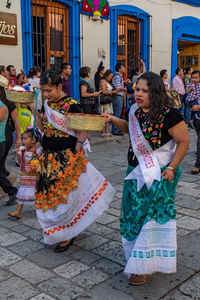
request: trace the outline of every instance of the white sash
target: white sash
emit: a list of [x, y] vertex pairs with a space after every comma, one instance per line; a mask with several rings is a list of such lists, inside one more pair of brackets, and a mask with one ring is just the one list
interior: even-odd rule
[[[48, 120], [51, 124], [51, 125], [57, 129], [62, 131], [72, 136], [77, 138], [78, 136], [77, 131], [74, 130], [67, 127], [67, 121], [65, 115], [62, 114], [52, 109], [51, 108], [48, 104], [48, 101], [47, 98], [44, 104], [45, 112]], [[90, 152], [91, 152], [90, 144], [88, 140], [89, 139], [86, 139], [83, 145], [83, 147], [86, 155], [88, 150], [89, 153]]]
[[135, 154], [138, 160], [139, 164], [124, 180], [135, 179], [137, 180], [137, 186], [138, 192], [142, 188], [145, 182], [149, 190], [155, 180], [161, 181], [161, 172], [160, 168], [167, 165], [171, 160], [174, 154], [176, 142], [173, 139], [171, 140], [156, 151], [153, 151], [150, 146], [147, 142], [142, 132], [138, 121], [135, 115], [135, 113], [138, 108], [137, 104], [134, 104], [131, 108], [129, 114], [129, 130], [132, 147]]

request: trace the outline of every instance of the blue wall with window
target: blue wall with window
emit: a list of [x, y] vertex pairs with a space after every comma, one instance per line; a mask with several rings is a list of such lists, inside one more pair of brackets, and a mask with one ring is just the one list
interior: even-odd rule
[[127, 15], [132, 16], [140, 20], [140, 40], [142, 41], [140, 47], [140, 51], [141, 59], [143, 59], [145, 63], [147, 72], [149, 70], [150, 56], [150, 15], [143, 10], [140, 9], [134, 6], [128, 5], [119, 5], [117, 6], [111, 6], [110, 9], [110, 66], [113, 71], [115, 70], [115, 66], [117, 62], [117, 28], [118, 16], [121, 15]]
[[175, 75], [175, 71], [178, 65], [178, 40], [183, 40], [195, 42], [200, 43], [200, 19], [187, 16], [189, 17], [182, 17], [177, 19], [173, 19], [172, 22], [172, 56], [171, 69], [171, 73], [172, 79]]
[[[79, 99], [79, 78], [80, 56], [81, 58], [80, 51], [80, 5], [78, 1], [74, 0], [75, 1], [65, 0], [58, 0], [59, 3], [67, 5], [69, 9], [69, 35], [70, 37], [69, 42], [70, 50], [69, 48], [70, 63], [72, 67], [72, 74], [71, 79], [72, 87], [71, 85], [72, 90], [72, 94], [75, 98]], [[31, 14], [31, 0], [21, 0], [21, 5], [22, 27], [23, 54], [23, 67], [26, 74], [29, 70], [33, 65], [33, 60], [32, 37]]]
[[173, 0], [173, 1], [182, 3], [194, 6], [199, 7], [200, 7], [200, 0]]

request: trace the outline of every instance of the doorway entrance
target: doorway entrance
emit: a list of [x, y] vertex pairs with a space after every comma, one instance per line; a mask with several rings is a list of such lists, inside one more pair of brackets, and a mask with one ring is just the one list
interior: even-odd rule
[[[199, 52], [200, 36], [199, 32], [200, 24], [200, 19], [193, 17], [181, 17], [177, 19], [173, 19], [172, 26], [172, 50], [171, 73], [172, 79], [175, 75], [175, 70], [179, 65], [183, 67], [193, 65], [194, 69], [198, 69], [199, 63]], [[195, 46], [195, 52], [192, 51], [193, 45]]]
[[33, 65], [38, 66], [45, 70], [51, 67], [59, 68], [63, 62], [69, 62], [69, 28], [68, 7], [59, 3], [46, 0], [42, 1], [38, 0], [31, 0], [31, 10], [32, 32], [32, 38], [33, 60]]
[[194, 71], [195, 70], [199, 70], [200, 68], [200, 43], [198, 43], [182, 40], [178, 40], [178, 67], [184, 68], [188, 67], [192, 67]]

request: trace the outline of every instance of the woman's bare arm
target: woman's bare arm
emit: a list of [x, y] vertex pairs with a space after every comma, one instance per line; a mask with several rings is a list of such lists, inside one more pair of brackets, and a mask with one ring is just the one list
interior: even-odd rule
[[107, 86], [105, 80], [101, 80], [100, 83], [100, 89], [102, 90], [102, 94], [106, 95], [110, 95], [112, 93], [108, 91]]
[[[170, 163], [170, 166], [174, 169], [176, 169], [181, 162], [185, 156], [188, 150], [189, 144], [189, 137], [188, 133], [187, 128], [184, 121], [181, 121], [181, 122], [169, 129], [168, 132], [174, 139], [177, 145], [174, 155]], [[174, 174], [173, 170], [167, 169], [161, 174], [166, 178], [164, 179], [168, 179], [173, 180], [174, 176]]]
[[107, 122], [113, 122], [114, 125], [121, 131], [125, 133], [128, 133], [129, 132], [128, 127], [128, 122], [122, 119], [116, 117], [112, 115], [108, 114], [104, 113], [106, 114], [102, 114], [103, 117], [107, 118]]
[[86, 85], [82, 85], [81, 88], [81, 96], [84, 97], [97, 97], [99, 95], [98, 92], [90, 93], [85, 92], [87, 91], [87, 86]]
[[6, 106], [2, 106], [1, 108], [0, 106], [0, 122], [1, 122], [7, 118], [8, 118], [8, 108]]
[[15, 128], [16, 132], [16, 147], [19, 148], [19, 147], [22, 143], [21, 138], [21, 128], [20, 123], [18, 118], [17, 109], [16, 107], [11, 113], [11, 117], [14, 123]]

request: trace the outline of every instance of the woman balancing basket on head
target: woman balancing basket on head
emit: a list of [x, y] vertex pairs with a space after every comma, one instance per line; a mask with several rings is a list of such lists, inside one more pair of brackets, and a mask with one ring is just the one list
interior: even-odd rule
[[[39, 160], [40, 170], [40, 175], [37, 183], [35, 197], [35, 202], [37, 217], [42, 227], [44, 236], [44, 242], [48, 244], [58, 244], [54, 249], [55, 252], [61, 252], [67, 250], [76, 236], [93, 222], [103, 211], [107, 209], [112, 198], [115, 192], [109, 182], [89, 163], [84, 154], [83, 146], [88, 144], [87, 138], [87, 132], [71, 130], [66, 127], [65, 113], [81, 113], [81, 108], [77, 101], [66, 96], [62, 91], [62, 78], [58, 73], [52, 70], [48, 70], [42, 74], [40, 83], [42, 88], [43, 97], [46, 98], [44, 119], [42, 120], [39, 114], [37, 114], [37, 126], [43, 131], [44, 135], [42, 139], [43, 152]], [[31, 109], [34, 110], [33, 104]]]
[[189, 143], [188, 133], [182, 116], [178, 110], [170, 105], [162, 79], [155, 73], [149, 72], [142, 75], [137, 81], [135, 93], [136, 103], [130, 109], [127, 120], [123, 120], [109, 115], [103, 115], [109, 119], [122, 131], [130, 134], [130, 145], [128, 153], [128, 169], [124, 184], [120, 223], [122, 240], [127, 262], [124, 272], [128, 275], [130, 283], [136, 285], [144, 283], [148, 275], [156, 272], [171, 273], [176, 272], [176, 212], [174, 202], [176, 187], [181, 174], [180, 163], [186, 154]]

